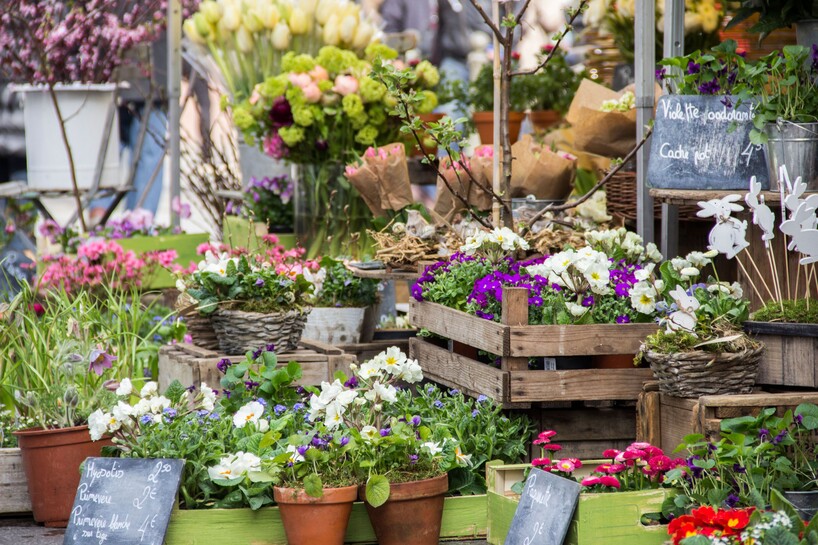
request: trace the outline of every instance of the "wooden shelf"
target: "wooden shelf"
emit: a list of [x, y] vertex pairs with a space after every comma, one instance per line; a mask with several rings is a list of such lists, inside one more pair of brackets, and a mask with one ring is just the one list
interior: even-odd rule
[[[738, 190], [685, 190], [663, 189], [654, 188], [649, 190], [650, 195], [656, 200], [666, 204], [677, 205], [689, 205], [708, 200], [721, 198], [728, 195], [734, 194], [738, 194], [742, 196], [742, 200], [740, 204], [744, 207], [743, 198], [748, 189]], [[776, 203], [780, 202], [780, 193], [769, 191], [764, 191], [760, 194], [763, 195], [766, 203]]]
[[348, 267], [356, 277], [363, 278], [382, 280], [416, 281], [419, 277], [419, 273], [388, 268], [374, 269], [365, 269], [359, 268], [353, 265], [348, 265]]

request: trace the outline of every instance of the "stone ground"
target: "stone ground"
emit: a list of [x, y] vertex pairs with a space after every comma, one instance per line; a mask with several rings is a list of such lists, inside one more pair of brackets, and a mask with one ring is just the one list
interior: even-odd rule
[[[36, 524], [29, 518], [0, 518], [0, 545], [62, 545], [64, 529], [47, 528]], [[446, 545], [488, 545], [485, 540], [471, 540], [469, 541], [454, 541], [440, 542]]]

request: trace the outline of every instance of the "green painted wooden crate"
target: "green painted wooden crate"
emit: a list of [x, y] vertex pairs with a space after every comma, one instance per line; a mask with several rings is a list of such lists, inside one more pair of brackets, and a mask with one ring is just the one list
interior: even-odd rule
[[[140, 255], [146, 252], [169, 250], [175, 250], [178, 256], [174, 263], [187, 269], [191, 262], [197, 263], [203, 258], [195, 252], [198, 246], [209, 241], [209, 234], [205, 233], [185, 234], [154, 236], [138, 236], [115, 240], [126, 251], [131, 250]], [[152, 289], [158, 289], [174, 287], [176, 279], [170, 272], [160, 268], [145, 287]]]
[[[288, 545], [277, 506], [254, 511], [247, 509], [229, 509], [173, 510], [164, 545]], [[484, 538], [487, 533], [487, 495], [451, 497], [445, 499], [440, 539], [470, 538]], [[357, 502], [353, 507], [345, 541], [349, 543], [377, 543], [363, 503]]]
[[[634, 492], [608, 493], [582, 493], [564, 545], [660, 545], [668, 540], [667, 525], [645, 526], [640, 521], [642, 515], [661, 512], [661, 506], [665, 498], [675, 493], [667, 488]], [[520, 498], [509, 490], [514, 483], [522, 480], [526, 464], [486, 466], [489, 489], [487, 496], [488, 526], [488, 542], [493, 545], [503, 545], [513, 519]]]

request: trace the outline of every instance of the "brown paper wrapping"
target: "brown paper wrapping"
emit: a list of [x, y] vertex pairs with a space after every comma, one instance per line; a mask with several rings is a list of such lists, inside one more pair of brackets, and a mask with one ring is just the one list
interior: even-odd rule
[[381, 202], [379, 186], [379, 178], [372, 166], [365, 163], [358, 167], [354, 174], [347, 174], [347, 178], [352, 186], [358, 191], [368, 207], [376, 217], [381, 217], [385, 214]]
[[636, 146], [636, 109], [626, 112], [603, 112], [599, 109], [606, 100], [618, 100], [629, 88], [616, 92], [590, 80], [585, 79], [581, 83], [570, 106], [566, 119], [574, 128], [574, 145], [578, 150], [609, 157], [624, 157]]
[[491, 209], [493, 200], [491, 191], [493, 180], [492, 172], [493, 164], [493, 157], [472, 157], [470, 164], [471, 169], [474, 180], [471, 184], [468, 199], [470, 205], [481, 211], [486, 211]]
[[534, 142], [530, 135], [525, 135], [512, 146], [512, 157], [511, 198], [523, 198], [533, 194], [537, 199], [550, 200], [559, 200], [564, 199], [570, 194], [576, 170], [576, 160], [565, 158]]
[[414, 203], [405, 151], [403, 144], [394, 143], [378, 148], [387, 151], [387, 157], [383, 160], [378, 154], [373, 158], [365, 157], [365, 161], [373, 161], [381, 181], [378, 185], [381, 204], [383, 208], [397, 211]]
[[433, 208], [436, 213], [447, 221], [459, 212], [465, 210], [465, 205], [453, 192], [457, 193], [465, 198], [469, 194], [470, 186], [468, 175], [462, 168], [458, 170], [453, 169], [448, 160], [442, 160], [440, 166], [440, 170], [445, 181], [439, 176], [437, 180], [436, 200]]

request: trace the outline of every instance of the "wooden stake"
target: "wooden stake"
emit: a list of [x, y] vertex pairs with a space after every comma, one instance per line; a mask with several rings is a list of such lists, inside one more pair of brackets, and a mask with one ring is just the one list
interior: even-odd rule
[[[764, 299], [754, 282], [753, 282], [751, 277], [739, 258], [740, 257], [736, 256], [736, 260], [740, 268], [744, 274], [754, 291], [756, 295], [759, 299], [763, 301]], [[772, 294], [769, 289], [765, 282], [765, 286], [772, 297]], [[763, 276], [762, 279], [763, 282]]]

